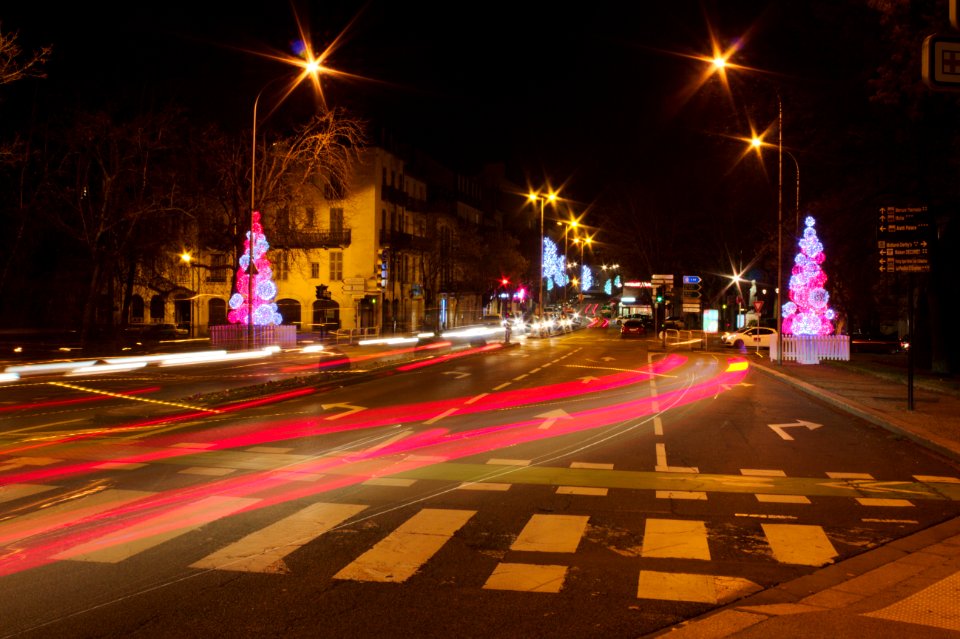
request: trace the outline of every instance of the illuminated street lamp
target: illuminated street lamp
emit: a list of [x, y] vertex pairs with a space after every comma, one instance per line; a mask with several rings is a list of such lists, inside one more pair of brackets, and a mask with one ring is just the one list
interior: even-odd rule
[[592, 243], [592, 237], [586, 236], [573, 239], [573, 243], [579, 245], [580, 253], [580, 260], [581, 276], [580, 280], [581, 284], [577, 287], [580, 292], [580, 302], [583, 298], [583, 290], [582, 286], [583, 276], [583, 272], [585, 268], [583, 257], [584, 246]]
[[557, 224], [564, 226], [564, 274], [565, 278], [563, 294], [563, 306], [566, 307], [568, 299], [567, 296], [569, 282], [569, 278], [566, 277], [568, 265], [568, 234], [569, 230], [578, 228], [579, 223], [575, 218], [568, 221], [558, 221]]
[[540, 222], [539, 241], [540, 263], [539, 282], [538, 305], [538, 314], [542, 322], [543, 319], [543, 291], [544, 269], [544, 206], [547, 201], [552, 203], [556, 201], [558, 194], [550, 189], [545, 196], [537, 192], [529, 192], [528, 199], [531, 203], [539, 202]]
[[181, 261], [190, 267], [191, 279], [191, 284], [194, 288], [194, 298], [191, 305], [190, 332], [190, 338], [196, 337], [195, 327], [199, 316], [199, 288], [200, 280], [197, 269], [200, 265], [192, 262], [193, 258], [190, 252], [184, 251], [180, 256]]
[[[250, 206], [248, 222], [249, 237], [248, 248], [248, 262], [247, 331], [248, 345], [253, 346], [253, 284], [256, 271], [253, 254], [254, 248], [254, 213], [256, 209], [256, 160], [257, 138], [257, 114], [259, 101], [266, 89], [280, 78], [275, 78], [263, 86], [256, 96], [253, 105], [251, 157], [251, 183]], [[307, 78], [311, 79], [315, 89], [319, 90], [319, 74], [328, 71], [321, 63], [321, 58], [316, 58], [308, 47], [305, 53], [305, 58], [283, 58], [287, 62], [301, 68], [301, 72], [294, 78], [282, 97], [281, 102], [286, 97]]]
[[[778, 196], [777, 219], [778, 223], [777, 258], [776, 306], [775, 310], [777, 337], [777, 364], [782, 366], [782, 352], [783, 348], [782, 335], [782, 311], [781, 290], [783, 278], [782, 234], [783, 220], [783, 125], [783, 115], [782, 100], [778, 91], [777, 96], [778, 111], [777, 128], [778, 139], [777, 143], [778, 155]], [[751, 143], [758, 153], [764, 144], [760, 137], [754, 136]], [[799, 166], [797, 162], [797, 206], [799, 209]]]

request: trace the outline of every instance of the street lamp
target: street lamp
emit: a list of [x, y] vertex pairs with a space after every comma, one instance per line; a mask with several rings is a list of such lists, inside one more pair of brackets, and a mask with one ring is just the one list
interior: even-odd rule
[[190, 252], [184, 251], [180, 256], [181, 261], [185, 263], [191, 270], [191, 285], [194, 286], [194, 298], [191, 307], [190, 330], [190, 338], [196, 337], [195, 328], [199, 315], [199, 276], [194, 277], [197, 272], [196, 267], [200, 265], [192, 263], [193, 257]]
[[563, 306], [566, 307], [568, 299], [567, 293], [568, 293], [569, 278], [567, 276], [567, 272], [569, 264], [568, 259], [568, 233], [571, 228], [576, 229], [579, 225], [578, 221], [574, 219], [567, 221], [558, 221], [557, 224], [564, 226], [564, 272], [565, 280], [563, 294]]
[[[268, 87], [281, 78], [274, 78], [262, 87], [255, 99], [253, 104], [251, 158], [251, 176], [250, 207], [247, 227], [249, 231], [248, 252], [248, 263], [247, 330], [248, 346], [253, 346], [253, 283], [256, 272], [253, 255], [254, 245], [254, 213], [256, 209], [256, 160], [257, 138], [257, 115], [259, 100]], [[289, 63], [302, 68], [301, 72], [293, 79], [290, 85], [283, 95], [281, 101], [291, 94], [294, 89], [306, 79], [310, 77], [314, 86], [319, 91], [319, 75], [327, 70], [321, 63], [321, 59], [314, 57], [312, 51], [308, 48], [305, 59], [284, 59]]]
[[543, 291], [544, 269], [544, 207], [546, 202], [555, 202], [558, 196], [555, 191], [549, 190], [545, 196], [537, 192], [530, 192], [527, 199], [531, 202], [539, 202], [540, 214], [539, 244], [540, 262], [538, 304], [538, 312], [541, 322], [543, 321]]
[[[782, 367], [782, 352], [783, 348], [782, 335], [782, 311], [781, 292], [783, 277], [783, 244], [782, 240], [783, 216], [783, 114], [782, 99], [777, 91], [777, 102], [778, 106], [777, 127], [778, 140], [777, 144], [778, 154], [778, 197], [777, 218], [778, 222], [777, 259], [776, 306], [775, 310], [777, 337], [777, 365]], [[750, 143], [759, 152], [764, 143], [760, 137], [754, 136]], [[797, 224], [799, 215], [799, 166], [797, 162]]]
[[584, 265], [583, 256], [584, 246], [592, 243], [592, 237], [586, 236], [581, 238], [579, 237], [574, 239], [574, 244], [579, 244], [580, 254], [580, 262], [581, 276], [579, 280], [580, 283], [578, 288], [580, 292], [579, 295], [579, 301], [583, 302], [583, 284], [585, 264]]

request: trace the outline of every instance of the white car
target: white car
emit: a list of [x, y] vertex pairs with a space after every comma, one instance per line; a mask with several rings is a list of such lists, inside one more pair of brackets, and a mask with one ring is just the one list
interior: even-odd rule
[[724, 346], [731, 346], [737, 348], [749, 347], [770, 348], [771, 340], [775, 340], [778, 332], [774, 329], [763, 327], [745, 327], [733, 332], [726, 332], [721, 336], [721, 340]]

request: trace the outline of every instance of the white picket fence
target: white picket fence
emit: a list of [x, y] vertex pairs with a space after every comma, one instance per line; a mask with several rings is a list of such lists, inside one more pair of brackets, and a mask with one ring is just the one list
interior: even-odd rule
[[[794, 360], [802, 364], [817, 364], [821, 360], [835, 360], [850, 361], [850, 340], [848, 335], [813, 336], [794, 336], [782, 335], [783, 351], [782, 360]], [[778, 351], [777, 339], [772, 339], [770, 347], [770, 360], [776, 360]]]
[[286, 348], [294, 348], [297, 343], [297, 330], [295, 325], [253, 326], [253, 331], [249, 331], [248, 325], [238, 324], [210, 326], [211, 345], [233, 350], [240, 349], [251, 349], [277, 345]]

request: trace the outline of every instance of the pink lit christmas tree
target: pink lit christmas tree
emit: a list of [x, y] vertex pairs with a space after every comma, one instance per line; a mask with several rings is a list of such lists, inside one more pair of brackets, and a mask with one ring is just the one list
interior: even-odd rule
[[236, 275], [236, 290], [229, 300], [228, 322], [233, 323], [247, 324], [251, 314], [248, 298], [250, 290], [250, 262], [252, 241], [253, 273], [253, 286], [252, 319], [254, 325], [278, 325], [282, 323], [282, 317], [278, 311], [277, 304], [273, 302], [277, 294], [277, 287], [272, 278], [272, 270], [270, 262], [265, 256], [270, 246], [266, 240], [260, 220], [259, 212], [253, 211], [251, 231], [247, 231], [243, 254], [239, 258], [240, 271]]
[[783, 307], [783, 317], [782, 326], [784, 334], [801, 335], [830, 335], [835, 331], [832, 322], [836, 313], [828, 307], [829, 295], [824, 286], [828, 278], [821, 267], [825, 257], [821, 243], [814, 228], [815, 222], [814, 217], [808, 216], [805, 221], [804, 237], [798, 241], [800, 252], [796, 255], [789, 284], [789, 301]]

